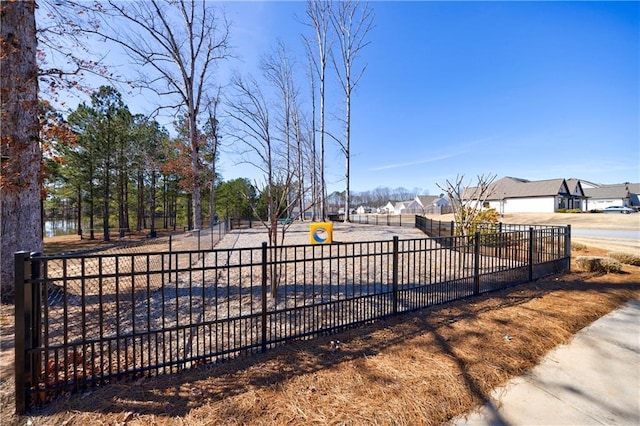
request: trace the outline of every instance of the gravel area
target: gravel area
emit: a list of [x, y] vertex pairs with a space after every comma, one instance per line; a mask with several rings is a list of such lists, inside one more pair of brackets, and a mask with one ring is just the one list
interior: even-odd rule
[[[426, 234], [413, 227], [391, 227], [343, 223], [333, 223], [333, 241], [337, 243], [368, 241], [389, 241], [396, 235], [401, 239], [426, 238]], [[219, 248], [259, 247], [263, 241], [268, 241], [267, 229], [261, 226], [250, 229], [230, 231], [215, 247]], [[285, 229], [284, 245], [291, 245], [310, 244], [310, 222], [294, 222]], [[282, 228], [279, 226], [279, 243], [282, 243]]]

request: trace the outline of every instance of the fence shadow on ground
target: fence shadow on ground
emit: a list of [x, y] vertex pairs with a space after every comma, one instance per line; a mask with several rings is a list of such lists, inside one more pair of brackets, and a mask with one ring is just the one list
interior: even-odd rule
[[[260, 355], [239, 358], [218, 365], [205, 365], [177, 375], [163, 376], [100, 388], [85, 394], [61, 399], [31, 414], [46, 416], [60, 411], [104, 414], [132, 412], [142, 415], [153, 415], [163, 417], [185, 416], [196, 406], [215, 403], [245, 393], [249, 388], [256, 392], [282, 384], [295, 377], [332, 369], [346, 362], [369, 359], [392, 347], [415, 344], [413, 340], [421, 336], [429, 336], [435, 344], [428, 348], [421, 344], [414, 348], [444, 355], [452, 360], [455, 367], [453, 374], [460, 376], [474, 404], [485, 403], [492, 388], [531, 367], [549, 350], [559, 343], [556, 335], [539, 335], [540, 322], [552, 320], [566, 327], [564, 338], [592, 321], [596, 313], [600, 315], [629, 299], [637, 296], [640, 288], [639, 284], [611, 284], [594, 280], [583, 282], [572, 273], [571, 281], [555, 278], [517, 286], [495, 292], [425, 309], [414, 313], [403, 314], [345, 331], [331, 337], [321, 337], [310, 340], [292, 342]], [[508, 372], [500, 377], [478, 377], [475, 363], [501, 355], [489, 353], [493, 349], [487, 344], [493, 334], [502, 330], [518, 330], [517, 339], [535, 339], [536, 353], [528, 353], [513, 361], [514, 365], [504, 367]], [[612, 300], [597, 307], [570, 312], [560, 306], [552, 310], [554, 295], [547, 304], [539, 303], [547, 294], [561, 291], [568, 305], [575, 303], [572, 298], [597, 293]], [[469, 348], [462, 352], [460, 346], [469, 341], [482, 341], [484, 346], [475, 349], [484, 350], [471, 361], [467, 355]], [[331, 351], [330, 342], [333, 338], [344, 342], [339, 351]], [[363, 376], [380, 374], [373, 371], [362, 371]], [[487, 323], [494, 324], [489, 328], [480, 325]], [[456, 328], [458, 323], [465, 323], [464, 327]], [[225, 411], [231, 416], [232, 407]], [[499, 315], [508, 310], [510, 315]], [[379, 335], [384, 330], [383, 340]], [[530, 320], [523, 320], [523, 314]]]

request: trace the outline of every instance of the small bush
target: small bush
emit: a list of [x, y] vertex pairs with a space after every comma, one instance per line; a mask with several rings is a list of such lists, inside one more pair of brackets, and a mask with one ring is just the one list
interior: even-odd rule
[[609, 257], [614, 259], [622, 263], [622, 264], [626, 264], [634, 266], [640, 266], [640, 256], [634, 254], [619, 252], [613, 252], [609, 253]]
[[600, 264], [601, 267], [604, 272], [611, 273], [617, 273], [621, 272], [622, 268], [622, 264], [617, 260], [609, 257], [606, 257], [601, 259]]
[[583, 271], [592, 272], [599, 271], [600, 265], [600, 258], [591, 256], [577, 256], [576, 259], [576, 265], [578, 269]]
[[584, 244], [580, 243], [571, 243], [571, 249], [574, 251], [582, 251], [586, 249], [588, 247]]
[[561, 208], [556, 210], [556, 213], [580, 213], [583, 212], [579, 209], [571, 209]]
[[576, 265], [578, 269], [589, 272], [598, 272], [615, 273], [620, 272], [622, 268], [622, 264], [618, 261], [608, 257], [580, 256], [576, 258]]

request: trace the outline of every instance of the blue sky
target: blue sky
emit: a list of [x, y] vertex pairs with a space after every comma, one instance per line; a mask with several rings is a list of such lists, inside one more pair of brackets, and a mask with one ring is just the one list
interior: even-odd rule
[[[526, 178], [531, 180], [574, 177], [599, 183], [640, 182], [640, 7], [638, 2], [372, 2], [376, 25], [360, 61], [368, 66], [353, 98], [352, 157], [351, 189], [359, 192], [380, 186], [418, 188], [435, 195], [441, 191], [435, 185], [462, 173], [469, 178], [485, 173]], [[242, 67], [254, 67], [254, 58], [280, 38], [295, 48], [304, 29], [293, 17], [304, 15], [304, 2], [253, 2], [229, 5], [229, 13], [238, 28], [237, 41], [244, 60]], [[343, 190], [343, 160], [336, 147], [328, 151], [328, 161], [334, 163], [329, 171], [329, 190]], [[222, 173], [226, 179], [234, 177], [234, 166], [225, 161]], [[338, 91], [331, 92], [333, 110], [341, 115]], [[253, 41], [253, 46], [242, 46], [242, 41]]]
[[[353, 97], [351, 190], [362, 191], [380, 187], [403, 187], [433, 194], [441, 193], [436, 184], [463, 174], [470, 179], [483, 172], [534, 180], [573, 177], [601, 183], [640, 182], [640, 2], [371, 2], [375, 15], [375, 27], [370, 34], [370, 43], [359, 60], [368, 67]], [[258, 58], [273, 49], [278, 38], [297, 54], [300, 65], [305, 64], [299, 35], [307, 30], [294, 16], [304, 17], [305, 2], [221, 2], [232, 21], [232, 38], [239, 61], [229, 61], [219, 73], [222, 80], [234, 71], [257, 74]], [[327, 149], [329, 191], [344, 189], [344, 160], [335, 144]], [[220, 165], [224, 180], [240, 177], [259, 178], [256, 169], [238, 163], [229, 147]], [[329, 114], [342, 116], [340, 93], [335, 84], [329, 94]], [[130, 106], [142, 102], [141, 97], [128, 99]]]

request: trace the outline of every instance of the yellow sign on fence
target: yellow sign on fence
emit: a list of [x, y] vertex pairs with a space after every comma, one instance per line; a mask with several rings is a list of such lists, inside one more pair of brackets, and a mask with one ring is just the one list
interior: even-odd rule
[[310, 238], [311, 244], [332, 244], [332, 236], [333, 224], [330, 222], [319, 222], [310, 224]]

